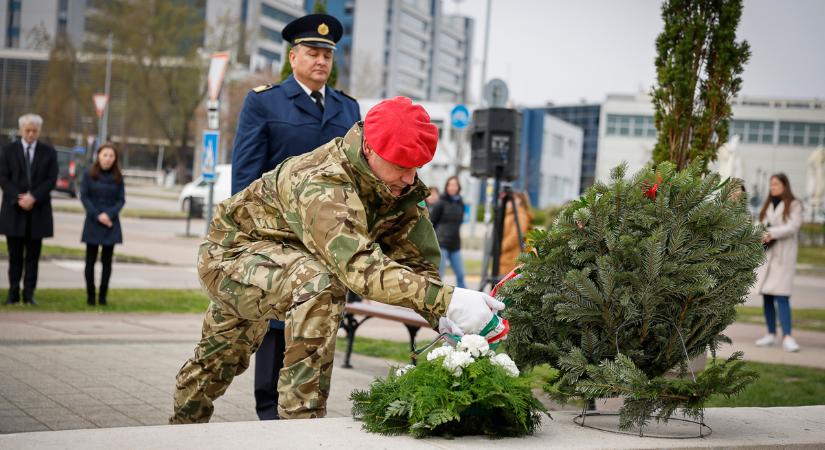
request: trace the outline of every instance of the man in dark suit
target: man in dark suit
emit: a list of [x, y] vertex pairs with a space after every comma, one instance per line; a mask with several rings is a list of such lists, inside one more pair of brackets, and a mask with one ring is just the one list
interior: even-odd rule
[[26, 304], [36, 304], [34, 293], [36, 287], [39, 259], [43, 238], [53, 236], [53, 222], [50, 193], [55, 186], [58, 174], [57, 158], [55, 149], [47, 144], [38, 141], [43, 121], [41, 117], [35, 114], [27, 114], [19, 117], [20, 140], [7, 145], [0, 152], [0, 186], [3, 192], [2, 203], [0, 210], [0, 234], [6, 235], [9, 255], [9, 290], [6, 304], [18, 303], [20, 299], [20, 281], [23, 274], [25, 261], [25, 276], [23, 284], [23, 299]]
[[[282, 37], [292, 45], [288, 58], [294, 73], [279, 85], [265, 85], [254, 88], [246, 97], [239, 118], [232, 159], [232, 194], [238, 192], [289, 157], [306, 153], [337, 137], [343, 137], [360, 118], [360, 110], [356, 101], [342, 92], [326, 86], [332, 68], [335, 45], [343, 34], [343, 27], [337, 19], [325, 14], [313, 14], [296, 19], [282, 30]], [[270, 329], [256, 353], [255, 387], [256, 411], [261, 420], [278, 419], [278, 394], [277, 387], [278, 375], [283, 365], [285, 343], [283, 321], [270, 321]]]

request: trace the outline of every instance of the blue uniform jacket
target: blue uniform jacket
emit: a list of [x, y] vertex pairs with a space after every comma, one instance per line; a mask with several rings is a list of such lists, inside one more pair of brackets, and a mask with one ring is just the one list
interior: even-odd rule
[[[325, 88], [324, 109], [323, 116], [318, 107], [291, 75], [282, 84], [264, 88], [257, 88], [247, 94], [240, 115], [232, 153], [232, 195], [236, 194], [289, 157], [304, 154], [338, 137], [343, 137], [352, 126], [361, 119], [359, 105], [355, 100], [329, 87]], [[283, 322], [273, 320], [269, 322], [272, 328], [283, 329]]]
[[[99, 245], [113, 245], [122, 242], [122, 235], [119, 214], [125, 203], [125, 191], [123, 182], [117, 183], [111, 171], [99, 171], [99, 180], [94, 180], [86, 171], [81, 186], [80, 197], [83, 205], [86, 210], [86, 214], [81, 241], [88, 244]], [[103, 212], [107, 213], [114, 225], [110, 229], [97, 220], [98, 215]]]
[[303, 90], [293, 76], [289, 76], [283, 83], [258, 92], [252, 91], [247, 95], [239, 118], [232, 159], [232, 194], [239, 192], [264, 173], [273, 169], [288, 157], [304, 154], [337, 137], [342, 137], [361, 118], [358, 102], [340, 92], [327, 87], [325, 91], [325, 107], [323, 116], [315, 103]]

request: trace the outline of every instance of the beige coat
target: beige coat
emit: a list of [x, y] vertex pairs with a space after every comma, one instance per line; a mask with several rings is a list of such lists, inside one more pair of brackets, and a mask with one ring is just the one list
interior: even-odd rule
[[791, 211], [787, 221], [783, 220], [784, 202], [782, 202], [774, 209], [773, 205], [769, 204], [763, 223], [767, 226], [767, 230], [776, 241], [767, 251], [766, 261], [757, 271], [758, 278], [757, 285], [759, 294], [790, 296], [792, 292], [797, 259], [799, 231], [802, 223], [802, 203], [798, 200], [794, 200], [791, 204]]

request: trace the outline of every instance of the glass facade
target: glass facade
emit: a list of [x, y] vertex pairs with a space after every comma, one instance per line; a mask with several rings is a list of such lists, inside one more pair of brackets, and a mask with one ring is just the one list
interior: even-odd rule
[[7, 7], [6, 40], [6, 47], [11, 48], [19, 48], [20, 46], [21, 7], [21, 0], [8, 0]]
[[825, 123], [797, 122], [787, 122], [783, 121], [779, 123], [779, 136], [778, 143], [781, 145], [812, 146], [825, 145]]
[[580, 189], [582, 192], [587, 188], [593, 184], [595, 175], [598, 146], [598, 139], [600, 116], [600, 105], [575, 105], [571, 106], [559, 106], [549, 107], [545, 109], [546, 113], [582, 128], [583, 132], [582, 166], [580, 178]]
[[292, 15], [277, 9], [267, 4], [263, 3], [261, 5], [261, 11], [264, 16], [286, 24], [296, 19], [296, 17]]
[[607, 114], [606, 135], [632, 136], [637, 137], [650, 137], [655, 138], [657, 133], [652, 116]]
[[274, 42], [279, 44], [283, 42], [283, 38], [280, 32], [272, 29], [265, 26], [261, 26], [261, 33], [262, 37], [266, 39]]
[[729, 136], [739, 135], [741, 142], [752, 144], [774, 144], [774, 127], [775, 123], [771, 121], [733, 120], [732, 120], [730, 125], [729, 132]]
[[279, 53], [262, 48], [258, 48], [258, 54], [263, 57], [267, 59], [269, 63], [276, 62], [276, 63], [281, 61], [281, 56]]

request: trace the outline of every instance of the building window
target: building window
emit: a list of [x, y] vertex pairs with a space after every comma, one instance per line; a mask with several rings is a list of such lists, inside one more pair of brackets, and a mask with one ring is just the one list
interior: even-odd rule
[[825, 143], [825, 135], [822, 134], [825, 132], [825, 124], [821, 123], [793, 122], [780, 122], [779, 129], [779, 144], [786, 145], [811, 146], [816, 146]]
[[264, 38], [268, 40], [273, 41], [279, 44], [283, 42], [283, 38], [280, 32], [274, 30], [265, 26], [261, 26], [261, 34]]
[[405, 26], [410, 29], [417, 32], [426, 33], [428, 30], [428, 23], [426, 20], [418, 18], [406, 13], [402, 13], [400, 19], [401, 26]]
[[258, 50], [258, 54], [262, 56], [271, 62], [280, 62], [281, 60], [281, 56], [279, 53], [268, 50], [263, 48], [259, 48]]
[[406, 48], [417, 51], [426, 51], [427, 47], [427, 42], [424, 40], [415, 37], [405, 33], [399, 33], [399, 44], [402, 48]]
[[424, 60], [411, 56], [403, 52], [398, 52], [398, 61], [399, 67], [418, 73], [426, 69], [426, 64]]
[[262, 14], [267, 17], [286, 24], [296, 19], [296, 17], [292, 15], [277, 9], [267, 4], [263, 3], [262, 2], [261, 7]]
[[732, 120], [730, 126], [729, 136], [739, 135], [742, 143], [757, 144], [773, 144], [774, 122], [767, 121]]
[[657, 132], [652, 116], [648, 116], [622, 115], [608, 114], [607, 119], [606, 135], [611, 135], [630, 136], [648, 138], [656, 138]]
[[21, 5], [21, 0], [8, 0], [7, 12], [6, 41], [6, 46], [10, 48], [18, 48], [20, 45]]

